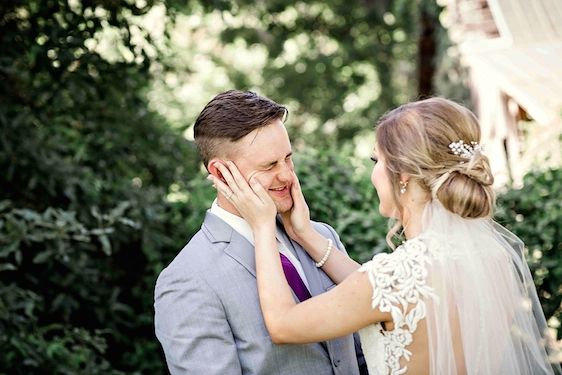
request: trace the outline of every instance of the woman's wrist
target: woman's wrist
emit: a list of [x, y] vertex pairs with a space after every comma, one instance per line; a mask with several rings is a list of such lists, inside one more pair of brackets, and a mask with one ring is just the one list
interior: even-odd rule
[[316, 262], [320, 261], [325, 254], [326, 248], [329, 239], [325, 237], [315, 230], [313, 230], [308, 232], [302, 237], [302, 241], [301, 245], [309, 254]]
[[273, 222], [259, 222], [261, 223], [252, 224], [250, 225], [254, 234], [254, 238], [255, 237], [259, 235], [264, 235], [266, 236], [271, 235], [275, 236], [275, 223]]
[[318, 234], [311, 224], [306, 227], [298, 231], [296, 230], [293, 231], [296, 238], [293, 239], [297, 242], [302, 246], [305, 247], [314, 242], [314, 241], [317, 237]]

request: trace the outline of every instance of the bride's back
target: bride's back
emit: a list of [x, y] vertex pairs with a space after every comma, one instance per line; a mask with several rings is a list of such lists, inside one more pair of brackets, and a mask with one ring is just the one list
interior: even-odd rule
[[[418, 374], [423, 375], [430, 374], [430, 362], [429, 345], [427, 325], [427, 319], [424, 319], [419, 322], [416, 330], [413, 335], [412, 342], [406, 349], [412, 353], [409, 362], [404, 357], [400, 361], [400, 367], [403, 368], [407, 367], [407, 373], [414, 375]], [[456, 370], [456, 374], [447, 374], [450, 375], [467, 375], [462, 346], [460, 330], [458, 319], [450, 322], [453, 333], [453, 341], [452, 341], [454, 356], [454, 362]], [[394, 329], [393, 324], [386, 324], [385, 328], [390, 331]]]

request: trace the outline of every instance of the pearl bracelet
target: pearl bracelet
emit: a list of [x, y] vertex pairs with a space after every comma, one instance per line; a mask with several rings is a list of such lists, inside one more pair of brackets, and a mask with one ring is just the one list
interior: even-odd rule
[[315, 263], [315, 266], [318, 268], [322, 267], [325, 264], [331, 253], [333, 245], [333, 243], [331, 239], [328, 239], [328, 243], [326, 251], [322, 259], [317, 263]]

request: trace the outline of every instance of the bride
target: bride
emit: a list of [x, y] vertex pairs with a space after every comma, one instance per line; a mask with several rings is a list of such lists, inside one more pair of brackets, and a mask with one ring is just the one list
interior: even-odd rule
[[291, 188], [294, 204], [292, 211], [281, 218], [288, 232], [338, 285], [329, 292], [296, 304], [281, 267], [275, 239], [275, 206], [262, 186], [254, 178], [247, 183], [231, 161], [219, 166], [226, 184], [213, 177], [214, 185], [225, 194], [251, 226], [254, 232], [258, 288], [264, 320], [273, 341], [278, 344], [317, 342], [359, 331], [370, 374], [547, 374], [560, 373], [560, 366], [551, 362], [546, 322], [523, 253], [523, 245], [517, 237], [492, 220], [495, 198], [492, 188], [493, 179], [488, 161], [480, 146], [480, 128], [474, 115], [464, 107], [443, 98], [433, 98], [404, 105], [383, 116], [377, 127], [371, 179], [380, 199], [379, 210], [383, 216], [396, 219], [397, 223], [387, 236], [387, 243], [401, 226], [407, 240], [389, 254], [377, 254], [369, 262], [359, 265], [338, 251], [332, 251], [333, 243], [314, 230], [310, 222], [308, 208], [295, 175]]

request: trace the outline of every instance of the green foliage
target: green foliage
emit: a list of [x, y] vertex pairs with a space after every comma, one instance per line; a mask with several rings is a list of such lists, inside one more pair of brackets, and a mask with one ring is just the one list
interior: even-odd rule
[[[292, 135], [306, 140], [308, 144], [323, 147], [334, 142], [344, 144], [354, 137], [372, 129], [373, 124], [380, 115], [399, 104], [417, 98], [419, 94], [416, 87], [418, 47], [420, 40], [420, 18], [422, 13], [430, 14], [432, 19], [437, 20], [442, 9], [432, 0], [405, 1], [401, 0], [369, 1], [357, 0], [303, 1], [279, 0], [262, 2], [223, 0], [203, 3], [201, 7], [187, 6], [189, 21], [177, 14], [178, 48], [172, 49], [165, 60], [177, 70], [165, 72], [166, 78], [174, 76], [172, 87], [158, 86], [156, 103], [164, 96], [167, 103], [174, 102], [174, 110], [161, 112], [168, 117], [176, 120], [178, 112], [186, 114], [180, 119], [194, 119], [197, 113], [191, 105], [201, 98], [182, 98], [182, 82], [185, 88], [199, 87], [206, 102], [220, 90], [232, 87], [254, 90], [288, 106], [290, 110], [288, 126]], [[440, 24], [435, 20], [435, 38], [446, 38], [446, 34]], [[176, 0], [167, 3], [173, 9], [185, 11], [186, 6]], [[182, 74], [187, 60], [206, 60], [206, 64], [188, 64], [188, 73]], [[433, 63], [438, 66], [442, 59], [437, 55]], [[198, 42], [198, 47], [189, 49], [184, 47]], [[210, 12], [209, 4], [216, 8]], [[194, 40], [185, 43], [185, 38]]]
[[333, 149], [319, 151], [308, 150], [305, 154], [295, 156], [295, 167], [300, 179], [303, 192], [309, 206], [312, 219], [330, 224], [339, 234], [350, 256], [361, 262], [368, 260], [376, 253], [383, 251], [388, 248], [385, 238], [388, 230], [387, 220], [378, 214], [378, 198], [369, 178], [372, 162], [359, 161], [351, 157], [349, 151], [340, 151]]
[[[499, 196], [498, 203], [499, 208], [497, 220], [520, 237], [528, 248], [528, 260], [545, 314], [548, 318], [553, 316], [562, 321], [562, 193], [562, 169], [555, 169], [542, 172], [531, 172], [524, 178], [524, 188], [511, 190]], [[558, 329], [558, 338], [562, 338], [562, 329]]]
[[[160, 61], [161, 54], [147, 30], [131, 23], [134, 16], [148, 13], [157, 2], [113, 1], [20, 0], [0, 2], [0, 242], [0, 372], [12, 374], [162, 374], [167, 373], [160, 347], [153, 333], [153, 290], [156, 277], [198, 229], [215, 193], [205, 179], [193, 146], [147, 105], [145, 94], [155, 71], [182, 68]], [[336, 150], [360, 129], [370, 128], [375, 117], [411, 94], [412, 65], [396, 62], [415, 57], [416, 3], [398, 0], [369, 4], [365, 2], [234, 2], [223, 0], [211, 2], [165, 2], [180, 12], [225, 12], [254, 21], [242, 28], [231, 24], [221, 36], [236, 45], [241, 36], [267, 48], [269, 58], [264, 68], [262, 93], [283, 102], [295, 103], [290, 119], [298, 126], [305, 123], [299, 113], [316, 118], [318, 125], [336, 121], [334, 133], [317, 129], [306, 137], [307, 150], [295, 156], [295, 165], [314, 219], [334, 225], [353, 258], [364, 261], [386, 248], [387, 221], [378, 215], [378, 201], [369, 177], [370, 163], [353, 159], [351, 147]], [[561, 171], [530, 175], [523, 191], [510, 191], [500, 197], [500, 220], [524, 239], [530, 248], [531, 264], [547, 314], [560, 317], [561, 266], [555, 255], [561, 251]], [[217, 56], [227, 66], [230, 82], [243, 89], [253, 77]], [[119, 52], [110, 60], [102, 54], [100, 38], [109, 29], [117, 35], [110, 48]], [[299, 48], [295, 61], [278, 60], [286, 40], [295, 40]], [[381, 94], [353, 107], [354, 94], [361, 89]], [[311, 143], [324, 145], [323, 151], [312, 151]], [[293, 136], [304, 133], [305, 129], [295, 129]]]
[[[142, 93], [150, 79], [149, 68], [152, 63], [144, 49], [151, 42], [147, 35], [142, 45], [132, 43], [130, 18], [149, 11], [151, 4], [141, 8], [127, 2], [80, 2], [24, 0], [0, 4], [0, 171], [0, 275], [0, 369], [9, 374], [57, 373], [165, 373], [165, 368], [153, 330], [152, 292], [157, 274], [177, 251], [185, 237], [178, 222], [187, 214], [166, 199], [170, 186], [177, 181], [187, 181], [198, 170], [193, 146], [169, 128], [163, 119], [148, 110]], [[133, 57], [107, 61], [94, 46], [101, 32], [111, 27], [121, 37], [117, 40]]]

